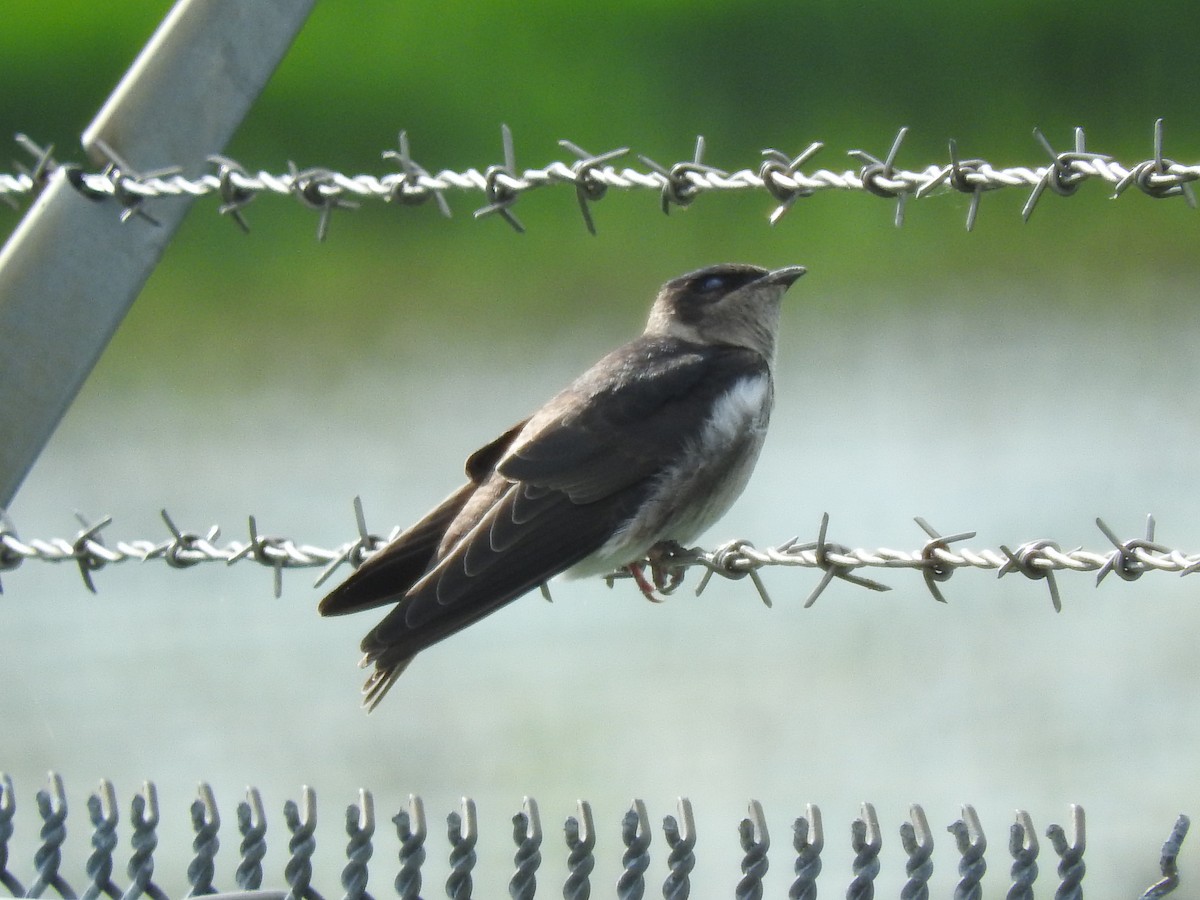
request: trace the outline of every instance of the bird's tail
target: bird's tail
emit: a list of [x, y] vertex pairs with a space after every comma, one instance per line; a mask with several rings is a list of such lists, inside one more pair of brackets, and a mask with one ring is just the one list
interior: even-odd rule
[[375, 671], [368, 677], [362, 689], [363, 698], [362, 705], [368, 713], [372, 712], [384, 698], [392, 686], [412, 661], [413, 656], [382, 666], [368, 655], [363, 657], [359, 667], [365, 668], [374, 661], [376, 665]]

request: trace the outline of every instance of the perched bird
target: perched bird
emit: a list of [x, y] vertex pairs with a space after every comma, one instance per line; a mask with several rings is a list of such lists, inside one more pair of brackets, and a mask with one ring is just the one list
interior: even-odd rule
[[721, 263], [668, 281], [658, 292], [643, 334], [604, 357], [543, 407], [470, 456], [466, 463], [467, 483], [369, 559], [319, 604], [320, 614], [330, 616], [397, 604], [362, 641], [363, 665], [376, 667], [364, 686], [364, 706], [373, 709], [418, 652], [477, 621], [558, 574], [587, 575], [627, 569], [648, 596], [654, 598], [640, 563], [660, 547], [691, 541], [723, 515], [745, 487], [762, 445], [773, 403], [773, 366], [781, 298], [806, 269], [795, 266], [770, 271], [751, 265]]

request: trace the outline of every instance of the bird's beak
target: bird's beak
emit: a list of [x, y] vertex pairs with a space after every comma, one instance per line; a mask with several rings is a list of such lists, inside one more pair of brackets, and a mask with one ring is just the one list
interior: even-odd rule
[[802, 266], [790, 266], [771, 271], [761, 278], [758, 283], [763, 284], [777, 284], [787, 288], [803, 275], [806, 273], [806, 268]]

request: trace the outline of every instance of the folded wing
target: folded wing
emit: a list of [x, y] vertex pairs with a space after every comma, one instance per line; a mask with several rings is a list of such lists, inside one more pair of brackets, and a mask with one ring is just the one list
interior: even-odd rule
[[[414, 582], [398, 605], [363, 639], [364, 664], [374, 663], [377, 671], [367, 685], [367, 704], [373, 707], [415, 653], [485, 616], [596, 552], [638, 509], [659, 476], [701, 430], [719, 396], [740, 379], [768, 370], [762, 356], [739, 348], [695, 345], [668, 338], [642, 338], [612, 353], [529, 419], [490, 462], [491, 471], [459, 506], [453, 520], [443, 526], [444, 538], [429, 569]], [[447, 512], [455, 505], [449, 501], [438, 509]]]

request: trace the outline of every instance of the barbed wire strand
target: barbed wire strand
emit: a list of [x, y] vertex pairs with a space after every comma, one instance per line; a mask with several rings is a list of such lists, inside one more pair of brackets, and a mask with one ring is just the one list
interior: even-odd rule
[[816, 140], [795, 156], [771, 147], [761, 151], [761, 163], [730, 171], [705, 162], [706, 141], [698, 136], [691, 159], [665, 166], [639, 153], [644, 169], [618, 168], [613, 162], [631, 153], [628, 146], [595, 154], [566, 139], [558, 144], [576, 158], [552, 161], [538, 168], [518, 169], [511, 129], [501, 126], [502, 162], [459, 171], [444, 169], [434, 172], [414, 162], [407, 133], [399, 132], [398, 149], [383, 150], [380, 158], [397, 164], [399, 172], [348, 175], [326, 167], [300, 167], [289, 161], [286, 173], [254, 172], [229, 156], [209, 156], [214, 172], [188, 176], [170, 166], [151, 172], [135, 172], [110, 149], [100, 146], [109, 161], [99, 172], [55, 160], [53, 145], [43, 147], [22, 133], [15, 141], [34, 159], [31, 166], [18, 165], [16, 173], [0, 173], [0, 200], [16, 207], [16, 198], [37, 193], [54, 177], [64, 177], [81, 194], [95, 201], [114, 200], [124, 223], [136, 218], [153, 226], [152, 201], [160, 198], [217, 196], [219, 213], [228, 216], [244, 231], [250, 231], [245, 209], [261, 194], [290, 197], [318, 215], [317, 238], [325, 240], [334, 210], [353, 210], [366, 200], [414, 207], [433, 199], [443, 216], [451, 215], [447, 192], [482, 192], [487, 203], [473, 212], [475, 218], [497, 215], [519, 234], [526, 230], [513, 209], [524, 195], [539, 188], [564, 185], [572, 187], [586, 229], [597, 233], [591, 208], [612, 189], [657, 191], [663, 213], [688, 206], [705, 193], [763, 191], [776, 205], [767, 218], [773, 226], [802, 199], [824, 191], [861, 191], [896, 203], [895, 225], [903, 225], [906, 203], [940, 192], [959, 192], [971, 196], [965, 227], [974, 228], [983, 192], [1018, 188], [1031, 191], [1021, 213], [1026, 222], [1046, 191], [1067, 198], [1089, 179], [1103, 181], [1117, 198], [1132, 187], [1155, 199], [1182, 197], [1193, 208], [1197, 205], [1191, 182], [1200, 179], [1200, 164], [1184, 165], [1164, 155], [1164, 126], [1161, 118], [1154, 123], [1150, 158], [1125, 164], [1107, 154], [1086, 150], [1084, 128], [1075, 128], [1072, 150], [1058, 152], [1038, 128], [1033, 131], [1036, 143], [1049, 157], [1049, 163], [1000, 167], [982, 158], [962, 158], [957, 141], [948, 140], [948, 162], [932, 162], [914, 170], [896, 165], [908, 128], [900, 128], [883, 160], [861, 148], [846, 152], [860, 166], [854, 169], [804, 168], [826, 145]]
[[[207, 868], [197, 878], [194, 864], [188, 866], [189, 897], [203, 889], [208, 900], [283, 900], [287, 896], [321, 898], [313, 884], [317, 821], [315, 793], [304, 786], [299, 804], [289, 800], [283, 806], [288, 835], [288, 857], [281, 873], [288, 890], [250, 888], [241, 873], [261, 865], [265, 824], [257, 789], [246, 789], [252, 803], [240, 802], [237, 829], [245, 838], [252, 817], [258, 830], [256, 839], [241, 842], [236, 891], [220, 892]], [[111, 897], [167, 897], [153, 882], [153, 856], [159, 842], [157, 793], [152, 782], [145, 783], [133, 801], [130, 885], [123, 890], [110, 879], [118, 826], [114, 789], [104, 780], [87, 802], [95, 852], [86, 863], [90, 885], [81, 900], [103, 893]], [[0, 889], [13, 897], [39, 897], [48, 888], [66, 900], [76, 896], [60, 871], [68, 808], [60, 777], [51, 772], [49, 789], [36, 793], [41, 837], [33, 858], [38, 878], [27, 890], [9, 870], [9, 842], [14, 833], [17, 802], [11, 779], [0, 773]], [[386, 853], [373, 862], [369, 852], [375, 820], [372, 794], [360, 789], [358, 803], [347, 808], [344, 848], [348, 864], [340, 874], [346, 893], [365, 900], [369, 865], [385, 866]], [[508, 887], [513, 900], [532, 900], [538, 888], [536, 874], [542, 861], [541, 825], [536, 802], [527, 796], [511, 822], [517, 851]], [[390, 855], [405, 878], [394, 881], [400, 898], [418, 898], [427, 829], [423, 803], [412, 795], [394, 818], [399, 854]], [[875, 894], [884, 840], [874, 807], [866, 802], [849, 830], [854, 869], [844, 896], [866, 900]], [[652, 833], [645, 803], [636, 799], [618, 827], [624, 850], [616, 892], [627, 900], [643, 897]], [[666, 900], [685, 900], [695, 878], [695, 822], [690, 803], [679, 799], [679, 820], [666, 815], [662, 830], [671, 849], [662, 893]], [[746, 900], [763, 896], [771, 846], [762, 804], [751, 800], [748, 815], [736, 828], [743, 855], [735, 895]], [[451, 898], [469, 900], [479, 829], [474, 802], [464, 797], [460, 809], [447, 817], [451, 872], [446, 887]], [[907, 879], [900, 891], [901, 900], [927, 898], [935, 848], [924, 810], [914, 804], [900, 830]], [[980, 897], [987, 843], [974, 808], [967, 806], [948, 829], [954, 834], [960, 880], [953, 891], [956, 900]], [[565, 900], [587, 900], [595, 840], [590, 805], [580, 800], [577, 814], [566, 818], [568, 870], [561, 892]], [[795, 879], [788, 894], [794, 900], [815, 897], [824, 840], [819, 809], [810, 803], [794, 825]], [[1061, 860], [1055, 897], [1082, 897], [1084, 837], [1084, 810], [1071, 806], [1071, 842], [1057, 823], [1046, 830]], [[1018, 809], [1008, 845], [1014, 861], [1007, 898], [1031, 897], [1038, 874], [1035, 830], [1029, 812]], [[1141, 900], [1162, 900], [1179, 886], [1178, 858], [1190, 821], [1180, 815], [1161, 851], [1162, 879], [1143, 892]], [[201, 784], [196, 831], [214, 851], [221, 822], [212, 790]], [[1127, 828], [1119, 827], [1116, 854], [1123, 861], [1134, 848]], [[208, 851], [197, 849], [194, 860]]]
[[[874, 591], [888, 591], [890, 586], [854, 573], [863, 568], [919, 570], [927, 590], [936, 601], [947, 602], [941, 587], [961, 568], [995, 571], [998, 577], [1015, 574], [1046, 582], [1054, 609], [1061, 612], [1062, 598], [1054, 576], [1056, 572], [1096, 573], [1097, 586], [1113, 573], [1121, 581], [1134, 582], [1150, 571], [1187, 576], [1200, 571], [1200, 553], [1180, 551], [1155, 540], [1155, 517], [1148, 515], [1143, 537], [1122, 539], [1101, 517], [1094, 522], [1111, 549], [1063, 549], [1058, 542], [1042, 539], [1027, 541], [1012, 548], [1002, 543], [997, 550], [950, 546], [975, 537], [974, 531], [942, 535], [920, 516], [914, 520], [928, 538], [917, 551], [853, 548], [828, 539], [830, 516], [823, 514], [816, 541], [802, 542], [797, 535], [776, 546], [760, 549], [745, 539], [731, 540], [711, 550], [696, 548], [665, 551], [659, 558], [660, 564], [680, 572], [697, 566], [705, 571], [694, 591], [702, 594], [715, 574], [733, 580], [749, 577], [765, 605], [772, 604], [759, 571], [775, 567], [820, 569], [824, 575], [803, 604], [810, 607], [834, 579]], [[205, 563], [253, 562], [272, 569], [274, 596], [281, 596], [283, 569], [321, 568], [315, 587], [321, 586], [345, 563], [355, 568], [402, 532], [397, 526], [385, 536], [368, 531], [360, 498], [354, 498], [354, 511], [358, 537], [334, 548], [321, 547], [287, 538], [260, 533], [255, 516], [248, 516], [248, 540], [217, 544], [220, 528], [214, 524], [205, 533], [180, 530], [165, 509], [160, 512], [168, 535], [163, 539], [134, 539], [107, 543], [103, 531], [113, 523], [109, 515], [94, 522], [77, 513], [80, 529], [73, 537], [23, 540], [12, 521], [0, 510], [0, 577], [11, 573], [27, 561], [75, 564], [88, 591], [97, 592], [93, 575], [108, 566], [122, 563], [160, 561], [177, 570]], [[606, 576], [610, 585], [629, 575], [619, 572]], [[680, 578], [661, 591], [669, 595], [678, 587]]]

